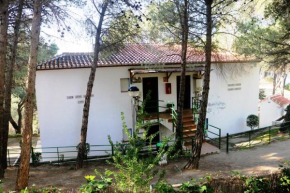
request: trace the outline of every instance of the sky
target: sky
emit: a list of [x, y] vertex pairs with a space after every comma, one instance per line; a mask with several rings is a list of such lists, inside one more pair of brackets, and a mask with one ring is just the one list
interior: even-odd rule
[[61, 31], [58, 30], [63, 28], [59, 27], [56, 23], [52, 23], [50, 26], [46, 25], [42, 25], [41, 30], [41, 37], [45, 39], [45, 41], [49, 43], [56, 43], [59, 49], [57, 54], [61, 54], [65, 52], [93, 52], [93, 44], [94, 38], [88, 36], [84, 24], [85, 19], [88, 15], [89, 9], [86, 7], [90, 5], [88, 5], [82, 8], [72, 7], [67, 8], [70, 18], [66, 20], [65, 24], [71, 28], [70, 32], [64, 30], [64, 35], [65, 36], [61, 37]]
[[[81, 8], [77, 7], [70, 7], [66, 8], [71, 18], [67, 20], [66, 24], [70, 26], [71, 30], [70, 32], [65, 31], [64, 37], [61, 37], [61, 32], [58, 31], [58, 27], [56, 23], [50, 25], [50, 27], [43, 25], [42, 30], [41, 36], [48, 42], [57, 44], [59, 50], [57, 54], [61, 54], [65, 52], [93, 52], [93, 47], [94, 37], [89, 37], [85, 28], [84, 22], [87, 17], [97, 19], [94, 12], [96, 12], [90, 1], [87, 1], [87, 5]], [[256, 15], [263, 15], [265, 3], [270, 0], [261, 1], [257, 0], [257, 3], [255, 7], [255, 11]], [[222, 46], [229, 50], [233, 41], [233, 37], [220, 37], [220, 41], [225, 45]], [[225, 30], [230, 30], [229, 28]]]

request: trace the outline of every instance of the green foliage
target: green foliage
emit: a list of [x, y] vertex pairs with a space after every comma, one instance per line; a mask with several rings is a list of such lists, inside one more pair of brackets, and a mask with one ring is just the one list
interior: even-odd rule
[[263, 60], [265, 65], [266, 70], [280, 70], [286, 66], [290, 61], [289, 52], [289, 44], [290, 32], [289, 34], [290, 26], [290, 21], [288, 12], [290, 8], [285, 5], [287, 4], [285, 0], [274, 0], [266, 9], [265, 14], [266, 18], [268, 18], [267, 22], [263, 21], [258, 18], [251, 18], [251, 20], [241, 22], [237, 24], [237, 28], [239, 36], [235, 41], [233, 46], [238, 53], [250, 56], [255, 56], [258, 58]]
[[[36, 186], [34, 183], [31, 188], [25, 188], [25, 189], [20, 191], [20, 193], [61, 193], [62, 191], [62, 190], [57, 188], [53, 186], [52, 186], [48, 188], [36, 188]], [[1, 188], [0, 186], [0, 193], [5, 193]], [[14, 191], [9, 191], [9, 193], [17, 193]]]
[[[154, 177], [159, 173], [159, 178], [162, 179], [164, 175], [164, 172], [160, 172], [156, 169], [154, 167], [161, 159], [163, 155], [167, 154], [173, 150], [173, 146], [170, 146], [168, 151], [165, 150], [166, 145], [161, 146], [158, 152], [153, 152], [152, 141], [156, 135], [147, 136], [148, 130], [152, 124], [148, 123], [143, 124], [143, 120], [139, 117], [137, 124], [136, 130], [131, 137], [127, 127], [124, 121], [124, 116], [122, 112], [123, 127], [129, 138], [129, 142], [126, 146], [125, 152], [122, 145], [118, 144], [114, 145], [109, 136], [110, 145], [111, 144], [114, 150], [114, 155], [109, 163], [114, 166], [120, 171], [116, 172], [113, 172], [116, 187], [118, 187], [118, 191], [149, 192], [150, 184]], [[140, 138], [138, 135], [140, 129], [144, 129], [144, 132]], [[169, 141], [169, 139], [164, 139], [161, 144], [167, 144]], [[140, 112], [144, 112], [141, 109]]]
[[262, 100], [266, 98], [265, 91], [265, 89], [259, 89], [259, 99]]
[[[125, 122], [125, 118], [123, 112], [122, 115], [123, 127], [128, 137], [128, 144], [122, 144], [120, 143], [114, 144], [109, 135], [108, 138], [114, 152], [112, 156], [112, 160], [107, 162], [115, 167], [119, 171], [106, 171], [107, 173], [105, 176], [108, 177], [107, 172], [114, 177], [114, 183], [111, 184], [117, 191], [124, 192], [150, 192], [150, 183], [152, 182], [153, 178], [157, 177], [159, 182], [164, 177], [165, 173], [164, 171], [160, 172], [154, 168], [158, 163], [164, 155], [169, 155], [173, 151], [174, 145], [171, 145], [167, 150], [167, 144], [171, 138], [165, 138], [162, 142], [162, 144], [158, 151], [155, 151], [152, 144], [152, 141], [156, 134], [147, 136], [149, 128], [151, 127], [151, 123], [144, 121], [145, 116], [143, 110], [146, 103], [146, 99], [139, 110], [139, 115], [137, 120], [136, 129], [131, 136]], [[102, 176], [99, 172], [97, 175], [101, 176], [103, 181], [107, 178], [102, 178]], [[98, 184], [101, 182], [94, 182], [93, 184], [96, 188], [96, 183]], [[143, 133], [139, 135], [141, 128]]]
[[35, 152], [34, 154], [33, 152], [33, 158], [32, 156], [34, 163], [39, 163], [41, 160], [42, 154], [39, 152]]
[[160, 181], [154, 186], [154, 190], [159, 193], [201, 193], [213, 193], [214, 191], [210, 186], [210, 182], [212, 181], [212, 177], [210, 175], [199, 179], [198, 180], [194, 179], [191, 180], [183, 183], [182, 184], [178, 189], [174, 189], [171, 184], [166, 183], [166, 181]]
[[153, 187], [155, 191], [157, 191], [159, 193], [174, 193], [176, 192], [172, 186], [172, 185], [167, 183], [166, 181], [162, 180], [161, 180], [155, 185], [153, 186], [155, 187]]
[[110, 177], [112, 174], [112, 172], [108, 170], [105, 171], [104, 175], [96, 170], [95, 169], [95, 174], [101, 178], [100, 180], [95, 180], [96, 176], [92, 175], [85, 176], [85, 177], [87, 181], [79, 188], [79, 192], [91, 193], [96, 192], [105, 192], [112, 183], [112, 178]]
[[269, 180], [265, 178], [252, 176], [248, 176], [245, 180], [245, 182], [246, 188], [245, 193], [265, 193], [272, 192], [269, 188], [270, 182]]
[[259, 117], [255, 115], [251, 114], [253, 115], [249, 115], [247, 118], [247, 122], [246, 120], [247, 124], [247, 126], [251, 128], [252, 130], [254, 127], [258, 127], [259, 125]]
[[2, 183], [3, 183], [0, 179], [0, 193], [3, 193], [2, 187]]

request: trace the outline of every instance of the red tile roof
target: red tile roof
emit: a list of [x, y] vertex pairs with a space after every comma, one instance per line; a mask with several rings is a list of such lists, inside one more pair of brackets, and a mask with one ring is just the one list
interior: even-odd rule
[[274, 102], [283, 107], [284, 106], [288, 104], [290, 104], [290, 100], [286, 98], [281, 95], [273, 95], [275, 96], [271, 96], [270, 99]]
[[[105, 53], [101, 52], [98, 63], [98, 67], [117, 66], [139, 66], [143, 64], [179, 64], [181, 61], [180, 53], [181, 54], [181, 46], [169, 46], [157, 44], [127, 44], [117, 52]], [[55, 69], [61, 69], [78, 68], [91, 67], [93, 60], [93, 53], [64, 53], [57, 56], [50, 60], [38, 64], [37, 68], [38, 70]], [[212, 53], [212, 61], [215, 62], [234, 62], [232, 63], [254, 61], [254, 58], [247, 58], [240, 56], [236, 54], [226, 53]], [[205, 60], [205, 56], [204, 52], [193, 48], [189, 48], [187, 55], [187, 63], [197, 63], [202, 64]]]

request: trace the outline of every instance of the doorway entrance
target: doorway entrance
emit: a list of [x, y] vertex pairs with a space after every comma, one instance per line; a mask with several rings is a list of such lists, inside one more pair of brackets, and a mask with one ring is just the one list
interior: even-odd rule
[[158, 77], [149, 77], [147, 78], [143, 78], [142, 84], [143, 88], [143, 100], [145, 100], [148, 93], [150, 93], [150, 99], [147, 101], [146, 102], [145, 108], [144, 110], [149, 113], [154, 112], [158, 112]]

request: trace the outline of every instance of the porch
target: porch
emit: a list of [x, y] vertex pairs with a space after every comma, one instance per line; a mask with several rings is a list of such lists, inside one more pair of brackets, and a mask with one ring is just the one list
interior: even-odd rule
[[[169, 101], [160, 100], [156, 101], [149, 100], [145, 102], [145, 106], [141, 100], [138, 100], [139, 111], [142, 105], [143, 109], [143, 112], [145, 115], [143, 119], [161, 127], [171, 131], [169, 132], [173, 135], [176, 131], [176, 127], [178, 114], [173, 103]], [[184, 149], [190, 151], [194, 141], [195, 133], [197, 128], [197, 124], [201, 102], [200, 101], [200, 96], [194, 97], [192, 99], [191, 109], [184, 109], [183, 114], [183, 141]], [[220, 148], [221, 133], [221, 129], [216, 127], [208, 124], [208, 119], [205, 126], [205, 139], [211, 142], [211, 144], [205, 143], [204, 147], [201, 153], [205, 155], [207, 154], [218, 153]], [[160, 132], [159, 128], [156, 132]], [[210, 144], [216, 145], [216, 147]], [[154, 110], [152, 113], [152, 108]], [[159, 139], [162, 140], [162, 138]]]

